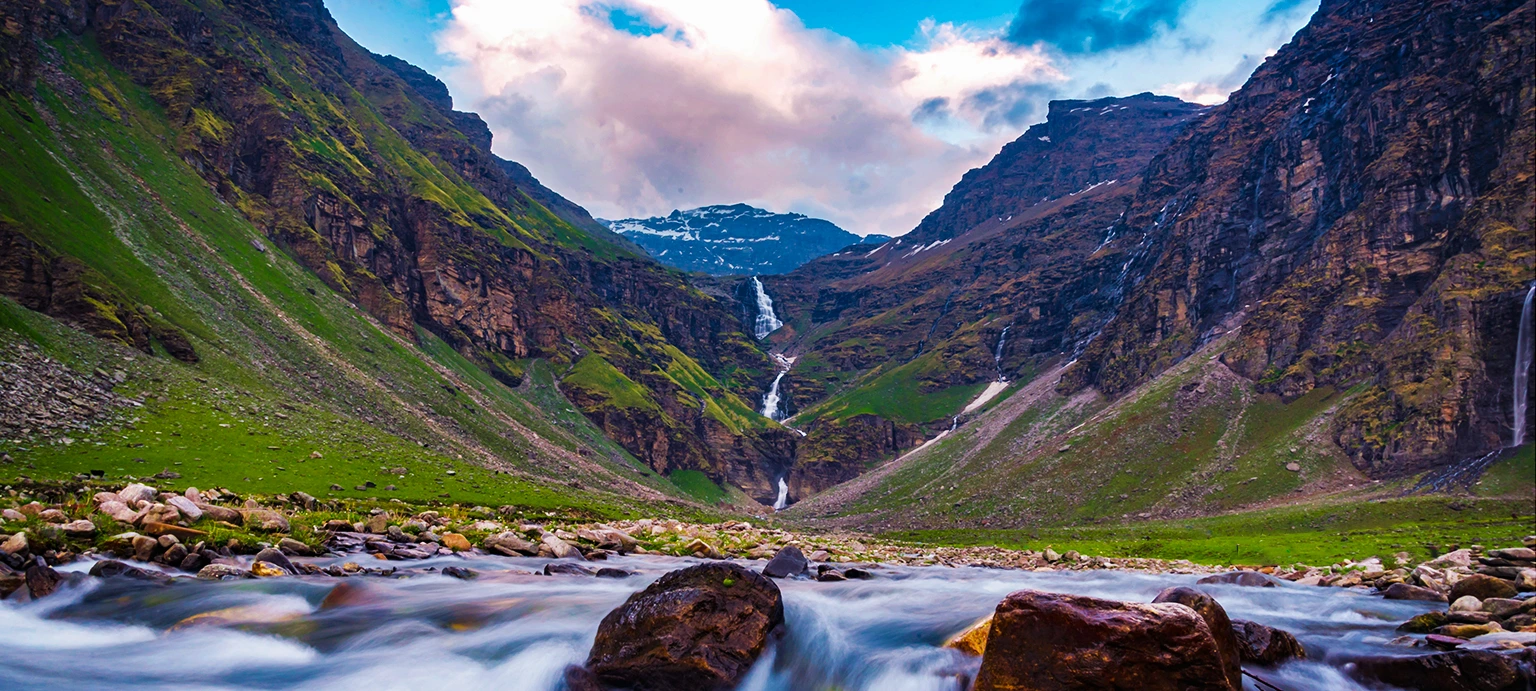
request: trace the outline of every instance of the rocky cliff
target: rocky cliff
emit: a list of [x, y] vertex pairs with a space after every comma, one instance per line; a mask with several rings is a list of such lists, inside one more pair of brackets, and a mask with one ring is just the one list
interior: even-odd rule
[[1116, 395], [1154, 376], [1223, 332], [1222, 324], [1236, 319], [1240, 332], [1222, 360], [1265, 390], [1292, 399], [1321, 386], [1366, 388], [1341, 414], [1331, 433], [1359, 467], [1377, 475], [1408, 472], [1494, 450], [1508, 441], [1514, 323], [1536, 259], [1536, 235], [1532, 223], [1533, 89], [1532, 4], [1506, 0], [1413, 3], [1337, 0], [1325, 2], [1309, 26], [1259, 68], [1247, 84], [1153, 160], [1111, 246], [1131, 261], [1118, 314], [1063, 382], [1068, 387], [1091, 385]]
[[[740, 331], [730, 305], [704, 294], [601, 227], [583, 210], [538, 183], [527, 170], [490, 153], [491, 133], [477, 116], [453, 110], [446, 88], [433, 77], [399, 60], [369, 53], [341, 32], [321, 3], [304, 0], [258, 0], [242, 3], [96, 0], [6, 1], [0, 4], [7, 36], [3, 53], [6, 95], [51, 108], [56, 92], [78, 92], [103, 112], [126, 118], [121, 95], [70, 76], [77, 51], [97, 52], [152, 96], [176, 155], [281, 249], [398, 335], [413, 339], [424, 329], [511, 386], [521, 382], [529, 360], [545, 360], [564, 372], [562, 387], [592, 420], [655, 470], [700, 469], [718, 479], [759, 474], [756, 465], [784, 455], [772, 424], [749, 413], [772, 370], [764, 354]], [[614, 377], [582, 378], [579, 363], [592, 357], [638, 388], [631, 392]], [[130, 342], [154, 338], [154, 326], [125, 325]], [[760, 479], [760, 494], [772, 498], [768, 480]], [[644, 405], [628, 405], [636, 392]]]
[[776, 213], [743, 204], [734, 204], [675, 211], [668, 216], [614, 221], [609, 224], [612, 230], [637, 244], [662, 263], [687, 271], [701, 272], [717, 276], [774, 274], [787, 273], [811, 260], [863, 242], [879, 243], [890, 238], [882, 236], [861, 238], [828, 221], [799, 214]]

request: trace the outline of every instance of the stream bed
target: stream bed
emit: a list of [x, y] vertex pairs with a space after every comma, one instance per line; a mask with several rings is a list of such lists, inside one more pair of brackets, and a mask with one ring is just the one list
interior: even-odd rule
[[[627, 578], [535, 575], [546, 559], [454, 556], [414, 562], [393, 576], [303, 577], [216, 582], [180, 581], [166, 587], [125, 578], [81, 580], [42, 600], [21, 604], [0, 601], [0, 688], [7, 689], [394, 689], [494, 689], [500, 691], [555, 691], [566, 665], [583, 663], [603, 616], [662, 574], [689, 565], [693, 560], [656, 557], [614, 558], [600, 564], [635, 572]], [[754, 667], [740, 691], [955, 691], [957, 672], [972, 677], [981, 661], [941, 647], [944, 640], [989, 613], [1011, 591], [1035, 589], [1146, 603], [1170, 585], [1193, 585], [1197, 577], [1117, 571], [1036, 572], [938, 567], [874, 567], [877, 579], [845, 582], [779, 581], [786, 605], [787, 633]], [[1292, 632], [1305, 644], [1311, 659], [1261, 673], [1285, 691], [1363, 689], [1338, 671], [1342, 660], [1365, 654], [1421, 654], [1418, 649], [1387, 645], [1399, 623], [1434, 606], [1424, 603], [1385, 600], [1349, 590], [1284, 584], [1275, 588], [1199, 586], [1217, 598], [1232, 618], [1252, 620]], [[344, 604], [323, 603], [340, 582], [355, 590]], [[465, 566], [479, 575], [471, 581], [444, 576], [439, 569]], [[82, 572], [91, 566], [84, 561], [59, 570]], [[323, 567], [345, 559], [306, 559]], [[368, 561], [367, 567], [400, 564]]]

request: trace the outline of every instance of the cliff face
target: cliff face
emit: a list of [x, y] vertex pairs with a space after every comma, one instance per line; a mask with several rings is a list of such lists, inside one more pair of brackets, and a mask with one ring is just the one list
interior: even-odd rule
[[1122, 271], [1120, 255], [1104, 250], [1108, 232], [1129, 204], [1141, 168], [1205, 109], [1170, 97], [1143, 96], [1052, 103], [1048, 121], [1033, 127], [982, 168], [969, 172], [938, 209], [910, 234], [876, 247], [821, 258], [786, 276], [762, 278], [786, 327], [769, 339], [800, 359], [784, 381], [790, 410], [804, 413], [795, 421], [808, 432], [800, 453], [807, 490], [818, 490], [847, 479], [945, 429], [987, 382], [1028, 376], [1043, 361], [1084, 343], [1108, 318], [1115, 298], [1109, 291]]
[[[722, 479], [733, 473], [750, 475], [778, 443], [771, 424], [739, 414], [711, 414], [705, 409], [749, 410], [772, 366], [740, 329], [729, 304], [705, 295], [601, 227], [583, 210], [536, 182], [526, 169], [490, 154], [491, 133], [477, 115], [454, 111], [446, 88], [428, 74], [396, 59], [371, 54], [342, 34], [320, 2], [276, 0], [229, 3], [164, 0], [5, 0], [0, 7], [6, 21], [5, 89], [21, 98], [33, 98], [37, 83], [67, 59], [46, 42], [58, 36], [85, 36], [107, 59], [153, 95], [174, 138], [174, 149], [224, 198], [321, 279], [398, 334], [413, 338], [421, 327], [511, 385], [520, 382], [525, 361], [543, 358], [572, 374], [579, 358], [598, 357], [641, 387], [664, 416], [639, 416], [606, 381], [578, 379], [564, 383], [589, 417], [655, 469], [696, 468]], [[631, 432], [641, 428], [669, 439], [664, 450]], [[701, 369], [705, 374], [681, 382], [675, 371]]]
[[1294, 398], [1320, 386], [1348, 387], [1363, 381], [1367, 390], [1341, 413], [1332, 434], [1360, 468], [1375, 474], [1397, 474], [1485, 452], [1507, 442], [1514, 320], [1533, 273], [1533, 148], [1532, 5], [1528, 2], [1486, 0], [1472, 3], [1325, 2], [1312, 23], [1257, 71], [1245, 87], [1189, 130], [1152, 163], [1112, 245], [1132, 260], [1124, 306], [1065, 379], [1066, 388], [1090, 384], [1115, 395], [1150, 378], [1217, 335], [1228, 320], [1243, 324], [1224, 362], [1268, 391]]

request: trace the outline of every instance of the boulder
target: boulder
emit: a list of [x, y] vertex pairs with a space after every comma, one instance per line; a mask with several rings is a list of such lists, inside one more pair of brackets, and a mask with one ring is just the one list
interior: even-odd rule
[[538, 546], [516, 534], [510, 531], [496, 534], [485, 538], [482, 544], [485, 549], [497, 552], [507, 556], [532, 556], [538, 553]]
[[267, 548], [260, 551], [255, 557], [255, 562], [270, 564], [279, 568], [289, 574], [297, 574], [298, 570], [287, 556], [280, 549]]
[[218, 580], [241, 579], [251, 576], [247, 571], [231, 565], [214, 563], [206, 566], [199, 570], [196, 577], [201, 580]]
[[151, 487], [137, 483], [128, 485], [116, 493], [119, 499], [129, 507], [137, 509], [140, 502], [153, 502], [158, 495], [158, 491]]
[[1461, 650], [1410, 657], [1386, 656], [1358, 659], [1345, 668], [1357, 679], [1366, 683], [1382, 683], [1401, 689], [1431, 691], [1518, 691], [1531, 688], [1532, 678], [1531, 670], [1536, 658], [1531, 649], [1515, 654], [1505, 654], [1483, 651]]
[[1306, 659], [1305, 649], [1296, 638], [1288, 632], [1251, 621], [1241, 620], [1233, 620], [1232, 629], [1237, 640], [1242, 662], [1265, 666], [1274, 666], [1292, 659]]
[[79, 538], [89, 537], [95, 534], [97, 529], [94, 523], [88, 520], [81, 519], [63, 524], [61, 528], [67, 536]]
[[168, 584], [172, 579], [168, 576], [160, 572], [137, 568], [116, 560], [105, 560], [94, 563], [89, 572], [90, 577], [109, 578], [120, 577], [160, 584]]
[[555, 558], [563, 559], [567, 558], [578, 559], [583, 559], [582, 554], [578, 549], [551, 533], [546, 533], [541, 539], [542, 544], [549, 549]]
[[17, 532], [0, 543], [0, 552], [9, 555], [13, 555], [27, 551], [29, 545], [27, 537], [25, 532]]
[[183, 496], [175, 495], [167, 499], [166, 503], [174, 507], [189, 523], [195, 523], [201, 520], [204, 516], [204, 511], [200, 508], [191, 500]]
[[799, 576], [806, 572], [808, 567], [808, 561], [798, 547], [791, 545], [780, 549], [766, 565], [762, 571], [763, 575], [773, 578], [789, 578]]
[[1475, 574], [1459, 580], [1452, 586], [1449, 596], [1449, 601], [1454, 602], [1462, 597], [1471, 596], [1481, 600], [1493, 598], [1514, 598], [1518, 591], [1511, 582], [1491, 576], [1480, 574]]
[[593, 571], [577, 564], [565, 563], [548, 563], [543, 568], [542, 573], [547, 576], [560, 575], [569, 575], [590, 576], [595, 575]]
[[469, 541], [464, 535], [456, 533], [446, 533], [442, 535], [442, 545], [447, 548], [454, 551], [468, 551], [473, 548]]
[[239, 526], [244, 524], [244, 517], [242, 513], [236, 510], [221, 506], [211, 504], [194, 502], [194, 505], [203, 512], [206, 517], [216, 521], [220, 521]]
[[274, 578], [287, 576], [291, 574], [275, 565], [264, 561], [258, 561], [253, 564], [250, 573], [256, 577], [265, 578]]
[[1150, 691], [1231, 691], [1226, 665], [1207, 622], [1187, 606], [1173, 603], [1149, 604], [1115, 602], [1088, 597], [1026, 590], [1011, 594], [997, 606], [980, 670], [972, 691], [1135, 689]]
[[1405, 633], [1428, 633], [1433, 630], [1448, 623], [1448, 615], [1444, 612], [1427, 612], [1416, 616], [1398, 626], [1396, 630]]
[[1435, 602], [1443, 603], [1447, 601], [1445, 595], [1430, 589], [1411, 585], [1406, 583], [1395, 583], [1388, 587], [1383, 594], [1384, 598], [1390, 600], [1401, 600]]
[[1253, 571], [1237, 571], [1204, 577], [1198, 580], [1196, 584], [1207, 585], [1233, 585], [1251, 587], [1276, 587], [1275, 580], [1264, 574]]
[[985, 651], [993, 617], [989, 616], [974, 623], [967, 628], [948, 639], [944, 644], [944, 648], [952, 649], [973, 657], [981, 657]]
[[684, 690], [725, 691], [736, 687], [784, 623], [783, 601], [777, 586], [765, 577], [730, 562], [711, 562], [668, 573], [608, 614], [601, 623], [586, 667], [599, 681], [610, 686], [646, 691]]
[[1223, 660], [1226, 676], [1233, 689], [1242, 689], [1241, 649], [1231, 621], [1225, 611], [1215, 599], [1208, 595], [1192, 588], [1179, 586], [1165, 589], [1154, 598], [1153, 603], [1175, 603], [1183, 605], [1195, 611], [1206, 623], [1209, 629]]
[[65, 579], [62, 575], [47, 565], [41, 557], [37, 557], [32, 565], [28, 566], [25, 572], [25, 581], [31, 596], [35, 599], [45, 597], [53, 593]]

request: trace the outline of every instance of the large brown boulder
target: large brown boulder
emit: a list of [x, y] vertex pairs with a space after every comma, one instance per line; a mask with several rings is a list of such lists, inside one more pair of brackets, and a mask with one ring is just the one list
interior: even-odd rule
[[1367, 683], [1378, 682], [1402, 689], [1430, 691], [1529, 691], [1536, 676], [1536, 649], [1527, 648], [1511, 654], [1469, 650], [1462, 650], [1419, 656], [1386, 656], [1357, 659], [1347, 667], [1356, 678]]
[[1153, 603], [1174, 603], [1183, 605], [1193, 610], [1205, 621], [1211, 632], [1222, 658], [1226, 676], [1233, 689], [1242, 689], [1241, 649], [1231, 621], [1225, 611], [1215, 599], [1206, 594], [1188, 587], [1179, 586], [1165, 589], [1154, 598]]
[[781, 592], [769, 579], [733, 563], [712, 562], [668, 573], [608, 614], [601, 623], [586, 668], [604, 685], [641, 691], [723, 691], [736, 687], [785, 621]]
[[1176, 603], [1145, 604], [1116, 602], [1088, 597], [1025, 590], [1008, 595], [997, 607], [974, 691], [1051, 691], [1116, 689], [1154, 691], [1231, 691], [1227, 668], [1208, 624], [1190, 608]]
[[1251, 621], [1235, 620], [1231, 626], [1239, 645], [1241, 661], [1248, 663], [1266, 666], [1273, 666], [1292, 659], [1306, 659], [1305, 649], [1296, 638], [1288, 632]]
[[1453, 602], [1465, 596], [1471, 596], [1481, 600], [1485, 600], [1493, 598], [1514, 598], [1518, 591], [1510, 581], [1482, 574], [1475, 574], [1462, 579], [1453, 585], [1448, 596], [1448, 601]]

